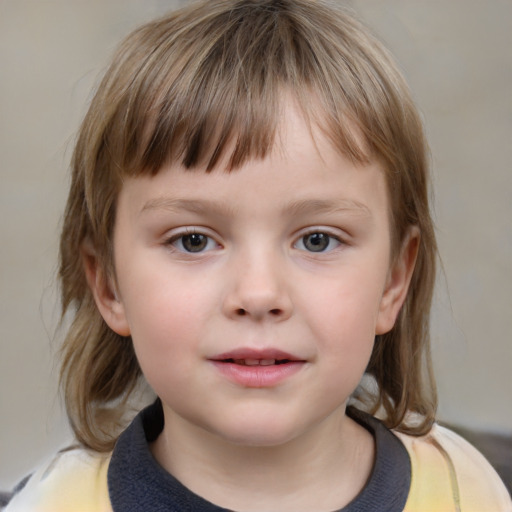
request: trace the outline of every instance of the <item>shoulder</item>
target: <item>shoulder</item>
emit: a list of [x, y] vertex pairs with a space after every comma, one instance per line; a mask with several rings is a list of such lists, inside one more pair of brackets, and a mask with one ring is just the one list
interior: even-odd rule
[[496, 472], [480, 452], [460, 436], [440, 425], [435, 425], [426, 436], [417, 437], [396, 433], [407, 449], [411, 459], [412, 473], [411, 490], [405, 511], [411, 512], [431, 510], [446, 510], [449, 503], [449, 510], [459, 510], [463, 512], [478, 512], [483, 511], [512, 512], [512, 502], [509, 494]]
[[112, 512], [108, 495], [107, 474], [110, 456], [99, 454], [82, 449], [72, 449], [60, 452], [33, 474], [20, 492], [14, 495], [4, 512], [70, 512]]

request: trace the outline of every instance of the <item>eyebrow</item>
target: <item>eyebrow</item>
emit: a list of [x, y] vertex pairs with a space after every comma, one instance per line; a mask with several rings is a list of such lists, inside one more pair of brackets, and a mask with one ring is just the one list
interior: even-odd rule
[[314, 213], [332, 213], [347, 212], [362, 217], [371, 217], [372, 215], [371, 210], [364, 204], [358, 201], [347, 199], [306, 199], [294, 201], [288, 204], [285, 211], [292, 215], [296, 215]]
[[147, 211], [160, 210], [164, 210], [172, 212], [185, 211], [200, 214], [215, 214], [227, 216], [233, 213], [233, 208], [223, 203], [206, 199], [197, 200], [189, 199], [164, 197], [160, 197], [148, 201], [141, 209], [140, 214], [141, 214]]
[[[333, 213], [346, 212], [359, 217], [371, 217], [372, 213], [366, 205], [358, 201], [347, 199], [304, 199], [293, 201], [287, 204], [283, 211], [287, 214], [294, 216], [323, 213]], [[142, 214], [147, 211], [164, 210], [172, 212], [185, 211], [201, 215], [210, 214], [214, 214], [220, 216], [228, 216], [236, 213], [232, 207], [224, 203], [207, 199], [199, 199], [201, 200], [179, 198], [163, 197], [159, 197], [146, 202], [139, 213]]]

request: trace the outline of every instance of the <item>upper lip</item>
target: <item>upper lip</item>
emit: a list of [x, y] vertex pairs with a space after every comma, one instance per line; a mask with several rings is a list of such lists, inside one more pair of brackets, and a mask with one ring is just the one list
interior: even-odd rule
[[216, 361], [237, 360], [276, 360], [283, 361], [281, 360], [296, 361], [304, 361], [304, 359], [283, 351], [281, 350], [271, 348], [265, 349], [238, 348], [234, 350], [216, 355], [208, 359]]

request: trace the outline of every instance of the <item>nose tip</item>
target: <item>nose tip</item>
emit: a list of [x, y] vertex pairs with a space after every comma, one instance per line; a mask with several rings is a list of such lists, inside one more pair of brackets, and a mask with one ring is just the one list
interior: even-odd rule
[[228, 290], [224, 303], [225, 312], [232, 318], [249, 318], [260, 321], [264, 319], [278, 321], [288, 318], [292, 312], [292, 304], [286, 283], [285, 284], [283, 274], [272, 266], [264, 265], [260, 261], [258, 265], [246, 265], [241, 269], [232, 273], [229, 279]]

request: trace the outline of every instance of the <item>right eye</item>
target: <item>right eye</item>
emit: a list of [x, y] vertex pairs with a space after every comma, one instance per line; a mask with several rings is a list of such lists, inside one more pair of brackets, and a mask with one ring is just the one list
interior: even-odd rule
[[209, 251], [218, 247], [218, 244], [210, 237], [201, 233], [191, 232], [193, 233], [180, 234], [176, 235], [169, 239], [168, 243], [181, 252], [192, 253], [199, 253]]

